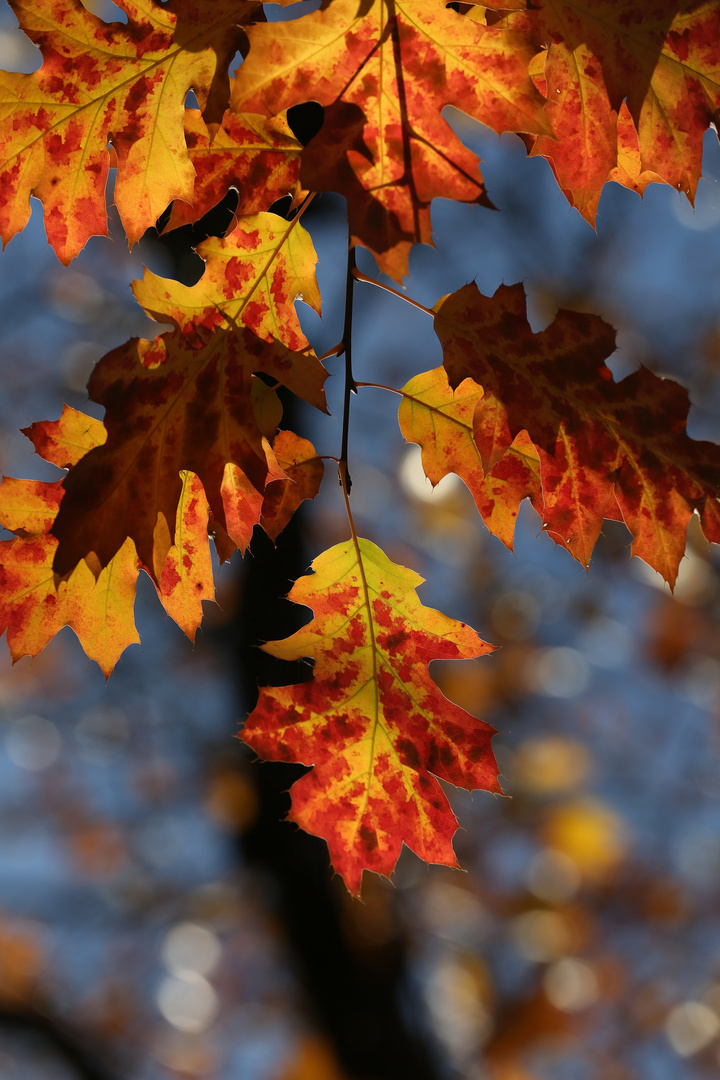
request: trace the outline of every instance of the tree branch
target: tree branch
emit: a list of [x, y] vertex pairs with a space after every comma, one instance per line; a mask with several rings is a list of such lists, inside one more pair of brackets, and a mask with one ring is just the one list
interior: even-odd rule
[[350, 404], [350, 394], [358, 391], [353, 378], [351, 345], [352, 340], [353, 300], [353, 291], [355, 276], [357, 272], [354, 246], [349, 244], [346, 279], [346, 291], [344, 324], [342, 342], [342, 352], [345, 357], [345, 381], [343, 405], [342, 438], [339, 467], [341, 482], [349, 495], [352, 486], [352, 482], [348, 469], [348, 447]]

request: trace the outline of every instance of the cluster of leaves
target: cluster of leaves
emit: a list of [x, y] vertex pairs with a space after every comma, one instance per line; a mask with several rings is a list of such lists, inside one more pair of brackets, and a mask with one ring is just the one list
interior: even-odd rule
[[[88, 384], [89, 398], [105, 407], [104, 424], [66, 408], [58, 421], [35, 424], [26, 432], [43, 458], [69, 471], [62, 482], [42, 483], [5, 478], [0, 489], [0, 522], [17, 537], [3, 542], [0, 576], [2, 620], [13, 657], [37, 654], [60, 627], [69, 624], [106, 674], [136, 636], [132, 611], [137, 573], [149, 574], [167, 611], [192, 639], [213, 589], [208, 533], [222, 560], [247, 548], [256, 525], [275, 538], [302, 501], [317, 494], [324, 465], [311, 443], [281, 426], [278, 384], [324, 412], [324, 369], [301, 329], [293, 303], [299, 298], [320, 313], [313, 243], [300, 218], [316, 192], [335, 191], [346, 197], [349, 223], [348, 304], [351, 313], [355, 245], [370, 249], [382, 273], [401, 283], [413, 243], [432, 243], [429, 206], [436, 196], [490, 206], [477, 162], [441, 114], [451, 104], [498, 132], [518, 132], [532, 154], [546, 157], [571, 204], [592, 223], [603, 185], [611, 180], [641, 193], [650, 182], [668, 183], [695, 198], [704, 131], [720, 122], [719, 0], [594, 0], [506, 0], [446, 7], [441, 0], [325, 0], [319, 10], [270, 25], [256, 0], [120, 0], [128, 23], [104, 23], [75, 0], [10, 0], [21, 26], [44, 54], [34, 75], [3, 74], [0, 150], [0, 232], [5, 243], [26, 225], [31, 194], [43, 202], [48, 239], [62, 263], [70, 263], [91, 236], [107, 234], [105, 191], [109, 167], [116, 167], [115, 202], [131, 245], [164, 214], [167, 231], [197, 220], [233, 187], [240, 202], [231, 232], [197, 247], [206, 271], [192, 288], [146, 273], [133, 292], [150, 317], [174, 327], [151, 341], [133, 339], [100, 359]], [[419, 374], [399, 389], [401, 433], [421, 446], [424, 469], [433, 484], [452, 471], [464, 480], [488, 529], [511, 548], [519, 505], [530, 498], [550, 536], [587, 567], [605, 517], [626, 522], [635, 553], [674, 584], [692, 512], [699, 512], [706, 538], [720, 543], [720, 448], [686, 436], [688, 397], [682, 388], [643, 369], [616, 383], [605, 362], [615, 349], [615, 330], [596, 315], [561, 311], [546, 331], [535, 335], [527, 322], [523, 286], [502, 287], [489, 299], [470, 283], [428, 310], [444, 353], [444, 367]], [[421, 579], [357, 535], [350, 514], [346, 410], [340, 468], [351, 539], [320, 555], [289, 596], [312, 610], [315, 618], [291, 638], [264, 646], [277, 657], [313, 659], [313, 679], [300, 685], [264, 689], [242, 736], [261, 756], [316, 766], [293, 789], [292, 819], [328, 840], [334, 867], [358, 893], [364, 868], [390, 875], [403, 842], [427, 860], [455, 865], [451, 840], [457, 823], [437, 778], [467, 788], [500, 791], [488, 727], [442, 697], [427, 671], [431, 659], [475, 657], [490, 649], [473, 630], [421, 605], [415, 591]], [[311, 100], [324, 107], [324, 125], [303, 149], [288, 127], [286, 110]], [[346, 355], [346, 393], [367, 385], [352, 376], [348, 333], [333, 353]], [[267, 209], [287, 193], [293, 201], [285, 219]], [[238, 49], [245, 58], [233, 80], [228, 72]], [[184, 107], [192, 89], [200, 109]]]

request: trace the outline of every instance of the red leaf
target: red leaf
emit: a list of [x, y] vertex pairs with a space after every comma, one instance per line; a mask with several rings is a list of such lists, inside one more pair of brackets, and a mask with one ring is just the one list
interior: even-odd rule
[[615, 351], [615, 330], [598, 316], [561, 310], [547, 329], [534, 335], [526, 318], [523, 286], [500, 286], [492, 300], [481, 295], [474, 283], [437, 302], [435, 327], [442, 343], [450, 384], [456, 386], [468, 377], [483, 385], [506, 410], [508, 424], [506, 442], [525, 429], [539, 452], [544, 503], [543, 526], [587, 567], [604, 517], [617, 517], [615, 499], [633, 536], [633, 554], [643, 558], [673, 586], [685, 547], [687, 524], [694, 508], [699, 508], [708, 539], [717, 539], [717, 500], [720, 495], [720, 448], [714, 443], [691, 440], [686, 433], [689, 398], [683, 387], [641, 368], [617, 384], [603, 361]]
[[412, 571], [393, 564], [373, 543], [363, 539], [338, 545], [314, 560], [314, 574], [298, 580], [288, 598], [313, 609], [315, 618], [290, 638], [263, 645], [266, 652], [284, 659], [313, 658], [313, 680], [293, 686], [264, 689], [240, 737], [264, 758], [312, 764], [316, 767], [293, 786], [291, 818], [305, 830], [327, 839], [333, 864], [351, 892], [359, 894], [363, 869], [390, 875], [404, 843], [427, 861], [457, 866], [451, 841], [458, 824], [437, 778], [470, 790], [481, 787], [499, 793], [496, 767], [490, 744], [492, 729], [446, 699], [428, 674], [430, 660], [470, 658], [492, 651], [471, 628], [420, 604], [415, 589], [423, 580]]

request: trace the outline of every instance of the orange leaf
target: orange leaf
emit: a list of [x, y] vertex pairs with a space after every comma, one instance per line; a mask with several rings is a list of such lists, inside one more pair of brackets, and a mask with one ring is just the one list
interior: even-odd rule
[[273, 449], [280, 467], [288, 478], [270, 484], [266, 489], [261, 512], [261, 526], [274, 542], [301, 503], [308, 499], [314, 499], [318, 492], [324, 475], [324, 466], [311, 443], [290, 431], [280, 431], [274, 441]]
[[238, 189], [239, 201], [236, 211], [237, 216], [253, 214], [267, 209], [271, 204], [296, 188], [299, 178], [301, 145], [294, 137], [284, 117], [267, 118], [257, 115], [245, 114], [238, 116], [227, 110], [221, 127], [212, 139], [198, 109], [187, 109], [185, 115], [185, 136], [190, 160], [196, 172], [192, 204], [175, 200], [166, 231], [197, 221], [223, 199], [230, 186]]
[[[5, 478], [0, 485], [0, 523], [19, 537], [13, 540], [0, 541], [0, 632], [8, 630], [8, 643], [13, 661], [24, 655], [36, 656], [65, 624], [75, 631], [88, 657], [97, 661], [107, 678], [126, 646], [140, 641], [134, 623], [133, 610], [139, 562], [132, 540], [128, 539], [97, 577], [86, 561], [80, 561], [66, 580], [59, 580], [52, 569], [58, 541], [49, 533], [64, 495], [62, 483]], [[207, 530], [208, 506], [198, 479], [191, 474], [183, 475], [176, 546], [170, 549], [158, 592], [167, 611], [192, 640], [202, 617], [201, 601], [214, 596]], [[27, 431], [39, 454], [52, 462], [78, 460], [94, 446], [103, 444], [106, 434], [102, 423], [66, 406], [59, 420], [36, 423]]]
[[2, 496], [0, 514], [0, 521], [4, 528], [21, 536], [32, 537], [40, 536], [49, 531], [63, 496], [62, 482], [50, 483], [39, 481], [12, 478], [5, 476], [2, 482]]
[[[223, 239], [211, 238], [199, 245], [197, 251], [207, 264], [200, 281], [190, 287], [158, 277], [147, 269], [142, 281], [133, 282], [133, 293], [146, 312], [157, 321], [170, 321], [185, 334], [196, 338], [200, 331], [243, 324], [265, 342], [279, 341], [292, 350], [299, 351], [309, 346], [302, 332], [294, 305], [295, 300], [301, 299], [319, 314], [321, 301], [315, 273], [317, 258], [311, 238], [296, 218], [289, 222], [274, 214], [262, 213], [240, 219], [234, 231]], [[315, 387], [317, 406], [325, 407], [320, 390]]]
[[195, 474], [184, 471], [181, 475], [182, 487], [178, 507], [175, 543], [168, 553], [161, 575], [158, 590], [160, 600], [167, 612], [192, 641], [202, 620], [202, 600], [214, 601], [215, 595], [212, 566], [208, 538], [208, 504], [201, 482]]
[[333, 864], [352, 893], [359, 893], [364, 868], [389, 876], [404, 843], [426, 861], [457, 866], [451, 840], [458, 824], [437, 778], [470, 790], [481, 787], [499, 793], [496, 767], [490, 744], [492, 729], [446, 699], [428, 674], [431, 659], [474, 658], [492, 650], [470, 627], [422, 605], [414, 592], [423, 579], [410, 570], [394, 564], [372, 542], [362, 539], [339, 544], [313, 562], [314, 574], [297, 580], [288, 598], [315, 611], [315, 619], [286, 640], [266, 643], [263, 650], [283, 659], [313, 658], [313, 680], [293, 686], [265, 688], [240, 737], [265, 759], [303, 762], [316, 767], [294, 785], [291, 818], [307, 831], [327, 839]]
[[[0, 634], [7, 629], [7, 639], [13, 662], [25, 655], [36, 656], [64, 625], [68, 625], [75, 631], [88, 657], [96, 661], [107, 678], [126, 646], [140, 640], [134, 625], [133, 611], [138, 562], [132, 542], [128, 541], [96, 579], [86, 562], [79, 563], [67, 580], [56, 583], [52, 565], [57, 545], [56, 539], [45, 531], [30, 532], [38, 523], [38, 504], [45, 500], [51, 525], [62, 489], [59, 483], [43, 484], [6, 478], [0, 486], [0, 524], [25, 534], [18, 539], [0, 541]], [[27, 516], [22, 527], [18, 526], [18, 498], [22, 485], [27, 485]], [[14, 505], [10, 514], [5, 514], [4, 499], [6, 486], [11, 483]]]
[[603, 361], [615, 351], [615, 330], [598, 316], [560, 310], [549, 328], [534, 335], [527, 321], [523, 286], [501, 286], [491, 301], [472, 283], [438, 302], [434, 325], [442, 343], [450, 385], [458, 385], [468, 377], [481, 384], [502, 404], [508, 417], [507, 440], [525, 429], [539, 453], [544, 503], [543, 526], [587, 567], [604, 518], [618, 517], [618, 506], [633, 537], [633, 554], [643, 558], [673, 586], [685, 547], [688, 521], [695, 507], [700, 511], [707, 539], [720, 541], [717, 500], [720, 495], [720, 448], [714, 443], [689, 439], [686, 433], [689, 398], [683, 387], [641, 368], [617, 384]]
[[[663, 178], [650, 170], [643, 169], [639, 147], [637, 132], [626, 103], [624, 100], [618, 113], [617, 126], [617, 166], [610, 171], [606, 180], [617, 183], [642, 196], [649, 183], [664, 183]], [[585, 207], [579, 208], [581, 213], [590, 223], [594, 224], [601, 193], [599, 191]], [[555, 173], [553, 161], [549, 162]]]
[[720, 122], [720, 11], [715, 0], [700, 0], [690, 5], [680, 0], [657, 0], [639, 5], [631, 0], [538, 0], [527, 12], [502, 19], [503, 25], [522, 27], [548, 48], [544, 77], [555, 141], [541, 135], [531, 150], [550, 159], [560, 184], [572, 204], [592, 222], [600, 190], [608, 178], [624, 183], [636, 170], [625, 170], [628, 143], [632, 143], [625, 120], [618, 131], [618, 114], [626, 98], [628, 114], [637, 129], [639, 166], [636, 173], [652, 174], [641, 184], [625, 184], [641, 192], [647, 181], [660, 180], [686, 193], [692, 203], [701, 171], [703, 135], [710, 125]]
[[106, 23], [85, 9], [79, 0], [12, 0], [11, 4], [26, 35], [41, 48], [45, 63], [33, 74], [3, 73], [0, 109], [4, 124], [0, 145], [0, 233], [5, 244], [25, 226], [30, 214], [30, 194], [43, 201], [48, 241], [64, 264], [77, 255], [91, 235], [107, 235], [105, 191], [109, 165], [108, 143], [112, 144], [118, 170], [114, 197], [131, 245], [153, 224], [173, 198], [192, 202], [194, 171], [185, 146], [183, 124], [185, 95], [193, 88], [208, 123], [219, 123], [228, 100], [227, 66], [239, 45], [239, 23], [246, 21], [259, 6], [251, 0], [217, 0], [210, 6], [197, 0], [156, 4], [153, 0], [120, 0], [129, 17], [128, 24]]
[[34, 422], [29, 428], [21, 429], [33, 444], [36, 453], [43, 459], [64, 469], [74, 466], [87, 452], [95, 447], [103, 444], [106, 438], [106, 432], [103, 423], [66, 405], [59, 419], [55, 421]]
[[306, 343], [292, 302], [301, 294], [319, 310], [314, 249], [302, 226], [267, 213], [240, 220], [237, 230], [225, 240], [209, 240], [198, 249], [206, 258], [205, 276], [192, 288], [147, 273], [144, 280], [135, 284], [136, 295], [150, 315], [161, 321], [171, 321], [178, 328], [151, 341], [134, 339], [105, 356], [95, 368], [87, 387], [92, 398], [106, 407], [107, 443], [84, 457], [65, 481], [66, 495], [53, 530], [60, 541], [55, 569], [64, 575], [92, 550], [104, 566], [130, 535], [144, 566], [158, 582], [173, 540], [183, 470], [200, 477], [216, 526], [244, 550], [259, 519], [266, 483], [284, 476], [260, 427], [253, 402], [252, 374], [261, 371], [318, 408], [325, 410], [323, 385], [327, 373]]
[[399, 424], [405, 439], [421, 445], [423, 469], [434, 487], [448, 473], [456, 473], [467, 486], [488, 529], [512, 550], [514, 530], [520, 503], [529, 496], [538, 510], [542, 507], [538, 454], [525, 434], [519, 433], [514, 443], [509, 439], [490, 471], [485, 472], [480, 451], [474, 433], [477, 417], [484, 418], [484, 389], [471, 379], [465, 379], [454, 391], [450, 388], [445, 370], [441, 367], [414, 377], [400, 391], [403, 396], [399, 411]]
[[382, 270], [399, 281], [406, 272], [410, 245], [419, 241], [431, 244], [430, 203], [437, 196], [473, 203], [488, 202], [475, 156], [458, 140], [440, 111], [451, 104], [500, 132], [508, 130], [551, 134], [540, 96], [528, 75], [528, 65], [537, 48], [520, 34], [484, 26], [447, 9], [441, 0], [375, 0], [358, 6], [357, 0], [326, 0], [321, 9], [293, 21], [249, 28], [250, 51], [238, 73], [232, 93], [232, 109], [274, 115], [294, 104], [314, 99], [327, 109], [326, 123], [304, 153], [301, 183], [316, 190], [335, 190], [348, 197], [352, 242], [365, 244], [374, 253]]

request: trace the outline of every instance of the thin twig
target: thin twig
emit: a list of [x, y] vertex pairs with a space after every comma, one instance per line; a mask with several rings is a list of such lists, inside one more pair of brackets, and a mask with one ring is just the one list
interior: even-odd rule
[[404, 301], [431, 316], [435, 315], [432, 309], [428, 308], [417, 301], [411, 298], [399, 291], [366, 275], [359, 270], [355, 269], [353, 273], [356, 280], [371, 284], [383, 290], [404, 300]]
[[403, 390], [397, 389], [386, 385], [373, 382], [358, 382], [355, 384], [358, 389], [363, 388], [375, 388], [380, 389], [405, 397], [410, 397]]

